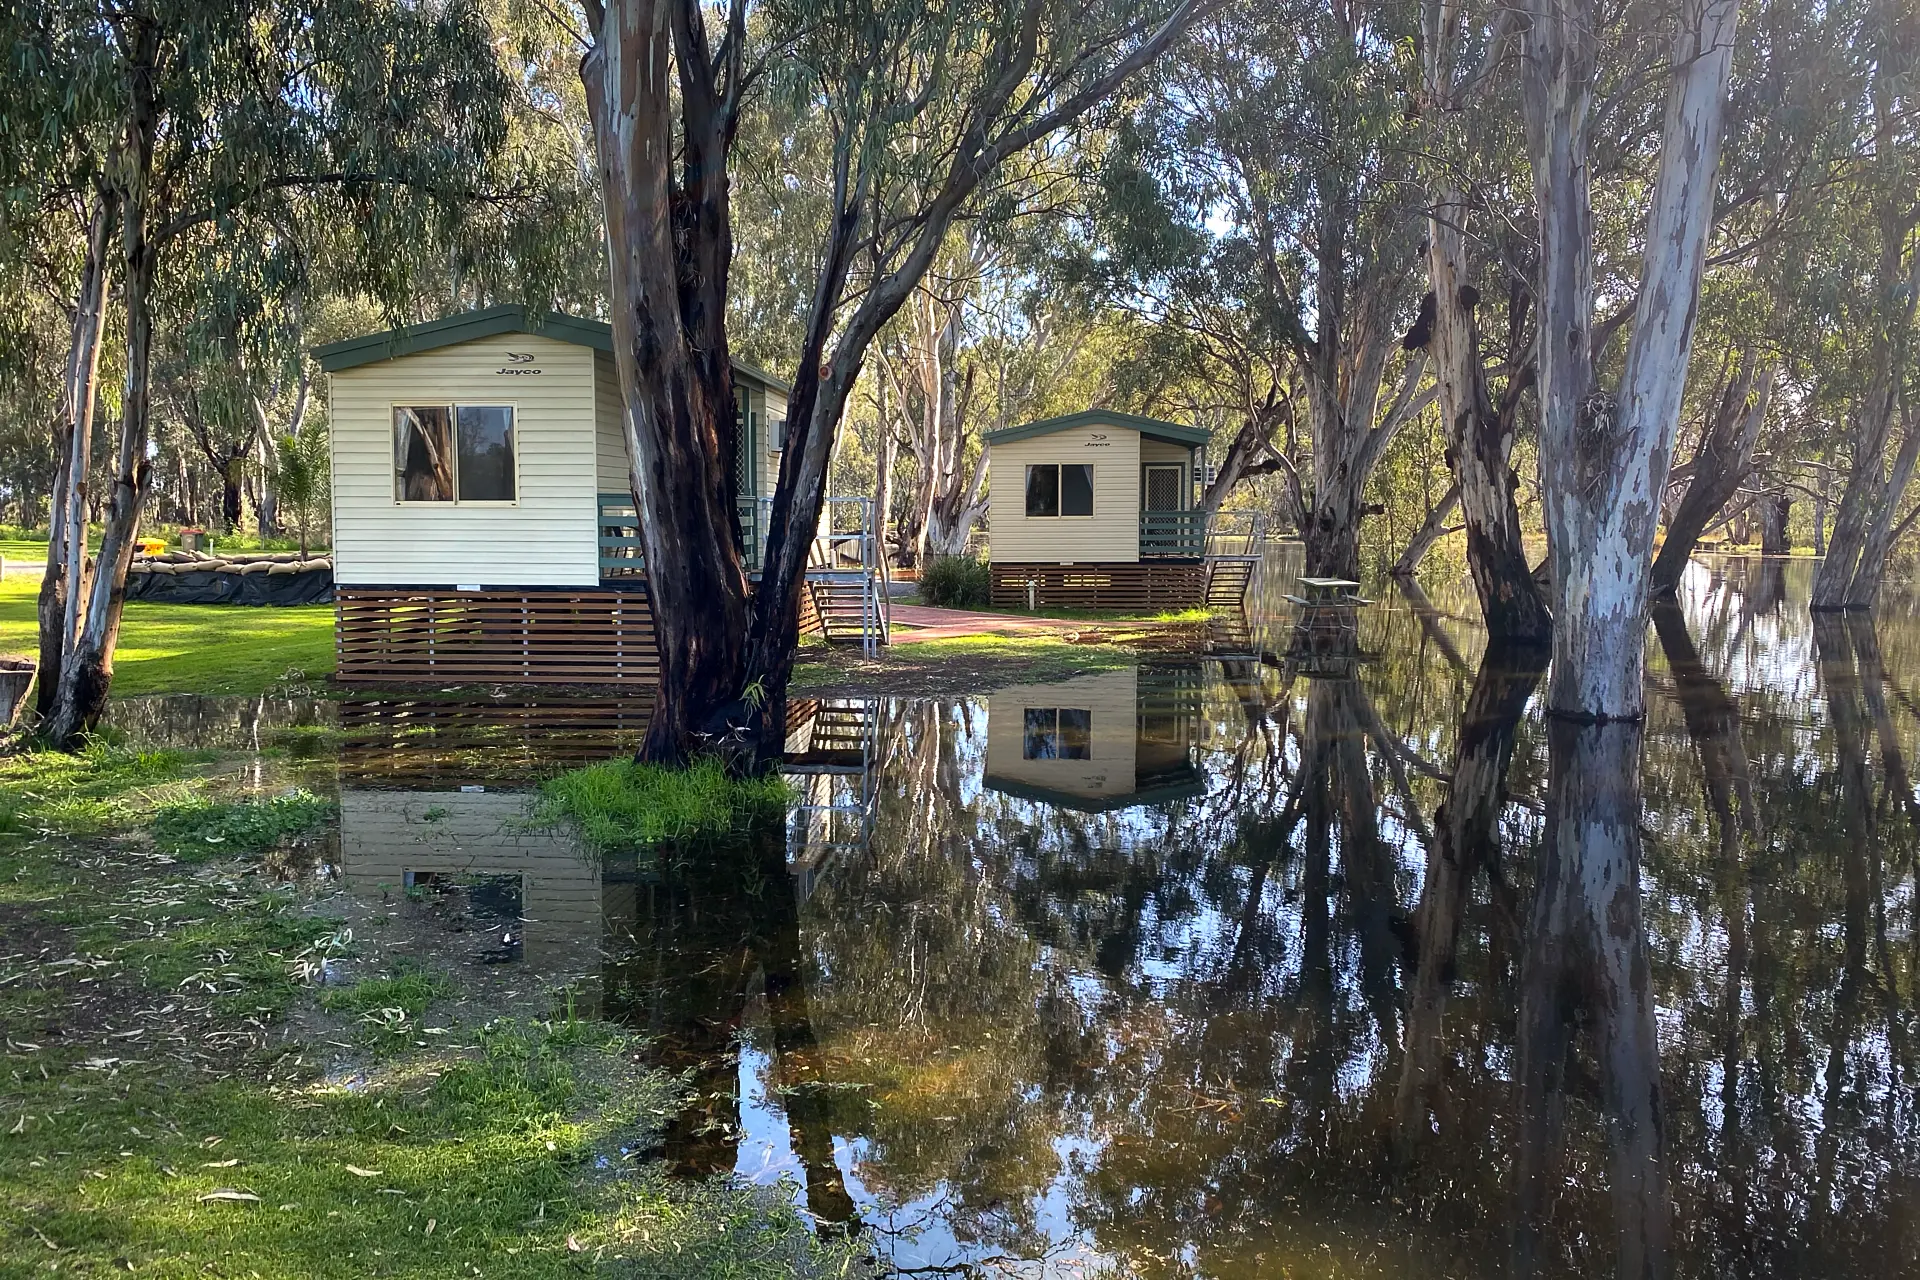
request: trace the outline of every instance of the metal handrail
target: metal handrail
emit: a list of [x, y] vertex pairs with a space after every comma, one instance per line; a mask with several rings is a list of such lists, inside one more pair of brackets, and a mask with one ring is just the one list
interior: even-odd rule
[[[860, 575], [862, 590], [862, 648], [869, 656], [891, 640], [891, 613], [887, 566], [870, 497], [829, 497], [824, 499], [822, 524], [808, 547], [808, 572], [826, 575]], [[597, 531], [601, 579], [643, 576], [645, 559], [637, 506], [629, 493], [599, 493]], [[772, 498], [741, 495], [736, 500], [748, 573], [756, 575], [763, 571], [767, 532], [771, 522]]]
[[1139, 553], [1143, 555], [1174, 555], [1199, 557], [1205, 554], [1207, 542], [1207, 513], [1203, 508], [1179, 511], [1142, 511], [1140, 517]]

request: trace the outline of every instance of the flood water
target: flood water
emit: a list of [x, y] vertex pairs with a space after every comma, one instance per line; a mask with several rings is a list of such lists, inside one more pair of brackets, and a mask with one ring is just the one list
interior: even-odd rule
[[[1385, 588], [1345, 634], [1302, 645], [1286, 616], [1261, 617], [1234, 648], [1273, 655], [1161, 662], [953, 700], [841, 699], [795, 705], [789, 744], [799, 798], [784, 830], [738, 847], [596, 863], [562, 834], [517, 828], [524, 787], [541, 769], [626, 749], [645, 715], [619, 703], [126, 704], [117, 714], [133, 733], [165, 738], [177, 707], [199, 739], [293, 741], [320, 724], [343, 804], [336, 877], [364, 891], [397, 884], [458, 900], [453, 951], [568, 985], [589, 1009], [645, 1033], [658, 1063], [688, 1075], [690, 1100], [651, 1152], [687, 1176], [722, 1174], [785, 1187], [828, 1231], [853, 1225], [885, 1263], [912, 1275], [1441, 1276], [1646, 1274], [1870, 1277], [1920, 1274], [1920, 1151], [1914, 757], [1920, 738], [1920, 623], [1904, 597], [1875, 619], [1808, 616], [1809, 564], [1730, 559], [1694, 565], [1677, 608], [1650, 626], [1648, 722], [1599, 748], [1542, 715], [1540, 674], [1485, 665], [1468, 584], [1414, 602]], [[1606, 758], [1641, 746], [1640, 865], [1586, 861], [1543, 844], [1552, 752], [1631, 806], [1631, 779], [1604, 777]]]

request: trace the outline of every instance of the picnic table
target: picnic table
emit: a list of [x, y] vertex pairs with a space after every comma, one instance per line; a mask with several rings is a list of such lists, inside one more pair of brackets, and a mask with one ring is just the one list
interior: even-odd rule
[[1301, 596], [1289, 594], [1285, 597], [1288, 601], [1304, 608], [1332, 608], [1368, 604], [1373, 602], [1357, 595], [1355, 590], [1362, 584], [1356, 581], [1336, 578], [1304, 577], [1296, 579], [1307, 594]]

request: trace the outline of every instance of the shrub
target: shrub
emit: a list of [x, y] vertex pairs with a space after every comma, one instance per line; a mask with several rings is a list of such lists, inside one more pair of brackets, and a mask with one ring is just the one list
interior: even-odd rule
[[942, 607], [971, 608], [984, 607], [990, 603], [991, 580], [988, 564], [971, 556], [938, 556], [932, 558], [924, 568], [920, 580], [920, 595], [925, 604]]
[[544, 783], [533, 810], [533, 822], [550, 826], [564, 819], [574, 823], [590, 850], [598, 854], [632, 851], [665, 842], [720, 838], [744, 831], [758, 821], [782, 817], [790, 793], [780, 777], [736, 778], [718, 761], [708, 757], [683, 770], [625, 760], [608, 761], [560, 774]]

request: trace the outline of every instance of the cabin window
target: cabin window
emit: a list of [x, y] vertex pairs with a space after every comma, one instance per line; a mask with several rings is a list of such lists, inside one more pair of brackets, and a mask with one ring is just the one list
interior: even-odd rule
[[1088, 464], [1035, 464], [1027, 467], [1026, 500], [1027, 517], [1089, 516], [1093, 514], [1092, 466]]
[[470, 405], [399, 406], [394, 409], [396, 502], [513, 502], [517, 497], [513, 408], [506, 406]]
[[1090, 760], [1091, 736], [1091, 711], [1087, 709], [1059, 708], [1027, 708], [1024, 713], [1023, 758], [1031, 760], [1053, 759], [1072, 760]]

